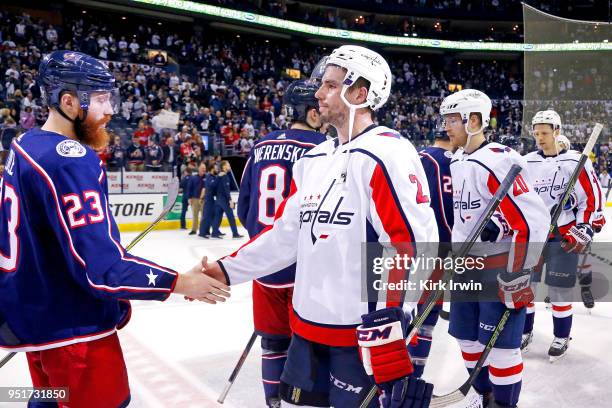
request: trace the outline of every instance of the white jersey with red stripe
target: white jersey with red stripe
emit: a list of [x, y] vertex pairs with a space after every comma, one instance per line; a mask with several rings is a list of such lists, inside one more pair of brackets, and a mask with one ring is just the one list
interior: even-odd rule
[[455, 153], [451, 162], [451, 169], [453, 189], [454, 221], [452, 240], [454, 247], [460, 246], [467, 238], [499, 186], [508, 173], [513, 164], [519, 164], [523, 169], [498, 208], [508, 223], [513, 233], [492, 245], [475, 245], [470, 255], [481, 256], [508, 253], [508, 272], [515, 272], [535, 266], [538, 260], [549, 229], [550, 215], [546, 207], [531, 185], [524, 159], [514, 150], [498, 143], [486, 142], [469, 155], [461, 148]]
[[[549, 211], [559, 202], [576, 167], [580, 158], [580, 153], [573, 150], [564, 150], [555, 156], [547, 156], [540, 150], [528, 153], [525, 157], [534, 188], [546, 205]], [[562, 233], [577, 223], [584, 223], [591, 224], [595, 217], [597, 211], [601, 210], [602, 194], [602, 189], [591, 162], [587, 160], [584, 168], [579, 175], [573, 190], [576, 196], [576, 209], [563, 210], [557, 223]]]
[[[231, 284], [242, 283], [265, 275], [297, 262], [291, 322], [293, 331], [311, 341], [336, 346], [357, 346], [355, 328], [361, 321], [361, 316], [377, 308], [395, 305], [390, 298], [376, 299], [370, 303], [365, 299], [362, 276], [363, 244], [367, 242], [391, 243], [391, 250], [384, 255], [392, 256], [394, 251], [404, 252], [407, 246], [399, 243], [422, 243], [439, 241], [434, 214], [430, 207], [427, 180], [417, 152], [411, 143], [389, 128], [373, 125], [344, 145], [339, 144], [337, 139], [324, 142], [307, 153], [294, 165], [290, 194], [279, 208], [273, 225], [264, 230], [233, 254], [221, 259], [220, 263]], [[346, 168], [346, 182], [341, 176]], [[412, 252], [412, 256], [424, 255]]]

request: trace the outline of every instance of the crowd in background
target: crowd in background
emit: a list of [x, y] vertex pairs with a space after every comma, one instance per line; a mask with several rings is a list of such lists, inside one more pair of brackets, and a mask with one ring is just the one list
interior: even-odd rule
[[[200, 2], [314, 25], [346, 30], [369, 32], [399, 36], [408, 36], [456, 40], [456, 29], [444, 23], [450, 12], [454, 16], [468, 19], [485, 21], [503, 18], [507, 20], [522, 21], [522, 0], [336, 0], [332, 2], [321, 0], [313, 0], [301, 2], [280, 0], [198, 0]], [[467, 30], [461, 34], [464, 40], [477, 40], [522, 42], [522, 32], [518, 29], [496, 30], [489, 32], [487, 27], [482, 30]], [[576, 9], [582, 9], [569, 1], [560, 0], [554, 1], [526, 0], [527, 3], [547, 13], [567, 17], [571, 14], [574, 18]], [[440, 24], [434, 26], [411, 17], [390, 19], [385, 17], [390, 15], [439, 18]], [[594, 4], [586, 5], [592, 9]]]
[[[99, 154], [111, 170], [179, 171], [186, 166], [194, 168], [214, 153], [226, 155], [247, 155], [257, 140], [274, 130], [287, 128], [291, 123], [282, 106], [283, 91], [292, 80], [285, 75], [285, 68], [293, 68], [308, 77], [320, 58], [331, 51], [325, 47], [317, 47], [303, 43], [290, 45], [285, 41], [241, 38], [239, 34], [164, 27], [130, 16], [130, 24], [103, 25], [86, 13], [66, 18], [60, 27], [25, 14], [2, 13], [0, 35], [0, 137], [5, 150], [12, 138], [21, 132], [43, 124], [49, 113], [42, 102], [36, 81], [38, 65], [43, 54], [54, 49], [72, 49], [82, 51], [108, 61], [117, 79], [122, 99], [119, 113], [110, 123], [111, 145]], [[524, 91], [520, 67], [514, 61], [458, 61], [450, 57], [403, 54], [389, 57], [394, 79], [391, 98], [377, 113], [377, 122], [395, 129], [419, 147], [430, 144], [441, 122], [438, 112], [439, 104], [453, 86], [481, 89], [494, 100], [489, 138], [495, 140], [508, 135], [521, 140], [523, 151], [532, 148], [528, 123], [523, 125], [523, 108], [528, 112], [549, 108], [557, 109], [564, 119], [564, 132], [575, 143], [583, 142], [595, 120], [603, 121], [612, 108], [609, 100], [587, 101], [562, 101], [560, 87], [569, 93], [573, 88], [592, 96], [602, 95], [607, 85], [603, 71], [577, 67], [560, 75], [553, 67], [538, 66], [537, 71], [529, 74], [543, 78], [540, 93], [549, 100], [536, 106], [530, 101], [523, 106], [521, 99]], [[149, 63], [147, 53], [149, 49], [166, 51], [171, 56], [168, 67], [158, 67]], [[172, 125], [168, 125], [167, 117], [177, 119]]]

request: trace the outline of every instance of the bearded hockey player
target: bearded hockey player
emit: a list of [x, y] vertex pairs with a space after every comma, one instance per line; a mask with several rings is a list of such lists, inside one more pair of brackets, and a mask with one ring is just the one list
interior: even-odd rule
[[[588, 249], [594, 233], [594, 222], [598, 217], [598, 209], [601, 210], [601, 189], [596, 175], [589, 160], [587, 160], [570, 197], [560, 216], [555, 233], [551, 235], [543, 259], [546, 271], [544, 281], [548, 288], [552, 309], [554, 338], [548, 352], [550, 360], [554, 361], [564, 355], [569, 345], [572, 322], [572, 290], [576, 283], [579, 255]], [[539, 150], [527, 154], [525, 158], [536, 190], [551, 213], [557, 205], [578, 162], [580, 154], [558, 143], [561, 129], [561, 119], [557, 112], [550, 110], [538, 111], [532, 119], [532, 130]], [[529, 308], [523, 335], [522, 348], [526, 349], [532, 341], [535, 311], [532, 303]], [[539, 281], [539, 272], [534, 278]], [[542, 270], [540, 265], [538, 272]]]
[[[525, 317], [525, 306], [534, 299], [530, 284], [531, 268], [536, 265], [549, 226], [550, 216], [542, 201], [521, 172], [480, 236], [481, 240], [490, 244], [476, 244], [469, 256], [483, 258], [484, 269], [465, 272], [467, 279], [477, 279], [499, 296], [499, 302], [492, 298], [481, 301], [454, 301], [458, 295], [452, 291], [449, 331], [458, 341], [468, 371], [473, 369], [501, 316], [508, 308], [513, 311], [489, 355], [488, 364], [482, 368], [473, 386], [483, 397], [484, 405], [499, 407], [516, 407], [521, 388], [522, 362], [520, 349], [522, 329]], [[490, 120], [491, 101], [482, 91], [467, 89], [450, 95], [444, 99], [440, 108], [451, 143], [458, 149], [450, 164], [454, 198], [454, 223], [452, 233], [453, 246], [463, 243], [513, 164], [525, 165], [520, 155], [510, 148], [497, 143], [487, 141], [483, 132]]]
[[[274, 216], [282, 202], [288, 195], [291, 187], [292, 169], [296, 161], [311, 149], [326, 140], [326, 136], [316, 131], [322, 126], [315, 94], [319, 87], [312, 81], [295, 81], [287, 87], [283, 99], [283, 104], [292, 123], [291, 129], [275, 131], [264, 137], [254, 146], [247, 162], [240, 185], [240, 192], [238, 200], [238, 216], [252, 238], [274, 223]], [[253, 313], [255, 330], [261, 336], [262, 358], [262, 378], [266, 403], [270, 407], [280, 407], [279, 390], [280, 378], [286, 359], [291, 336], [291, 331], [289, 322], [295, 272], [294, 264], [273, 274], [253, 280]]]
[[[388, 64], [380, 54], [359, 46], [343, 46], [334, 50], [328, 58], [321, 85], [316, 94], [322, 121], [335, 127], [339, 138], [322, 143], [303, 156], [294, 166], [290, 194], [277, 211], [274, 223], [233, 254], [207, 265], [206, 272], [233, 285], [255, 279], [296, 263], [296, 274], [291, 315], [292, 338], [281, 380], [282, 406], [320, 406], [357, 407], [375, 382], [383, 390], [382, 401], [384, 407], [427, 407], [433, 386], [412, 376], [413, 369], [405, 342], [408, 321], [402, 303], [403, 295], [396, 292], [383, 294], [384, 298], [369, 302], [362, 298], [362, 243], [381, 243], [396, 254], [418, 256], [418, 243], [438, 242], [437, 230], [424, 171], [414, 147], [396, 131], [373, 123], [371, 114], [383, 105], [389, 97], [392, 79]], [[389, 272], [389, 279], [404, 278], [406, 271], [398, 268]], [[378, 401], [372, 401], [371, 407], [379, 406]]]
[[43, 58], [39, 70], [41, 88], [50, 109], [49, 118], [41, 128], [31, 130], [13, 141], [4, 175], [0, 183], [0, 347], [10, 351], [26, 352], [33, 387], [69, 387], [69, 401], [54, 403], [30, 400], [29, 407], [55, 406], [76, 408], [107, 407], [126, 407], [130, 399], [127, 371], [116, 331], [128, 323], [130, 315], [129, 299], [166, 300], [172, 292], [212, 303], [228, 295], [224, 290], [229, 288], [201, 273], [201, 262], [185, 275], [127, 253], [120, 243], [119, 231], [109, 209], [106, 172], [93, 148], [104, 147], [109, 140], [104, 127], [117, 107], [115, 79], [104, 63], [85, 54], [69, 51], [55, 51]]

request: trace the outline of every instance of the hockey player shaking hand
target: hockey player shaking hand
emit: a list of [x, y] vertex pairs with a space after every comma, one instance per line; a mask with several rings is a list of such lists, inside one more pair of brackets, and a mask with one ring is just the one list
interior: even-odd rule
[[[380, 54], [359, 46], [343, 46], [334, 50], [328, 58], [321, 85], [316, 94], [322, 121], [335, 127], [339, 138], [324, 142], [307, 153], [294, 164], [290, 194], [277, 211], [274, 222], [236, 252], [206, 266], [207, 273], [232, 285], [252, 280], [296, 263], [296, 271], [291, 322], [293, 333], [286, 363], [281, 378], [280, 395], [284, 406], [322, 406], [351, 407], [358, 406], [375, 381], [384, 391], [382, 398], [384, 407], [426, 407], [432, 391], [431, 385], [411, 376], [413, 369], [405, 343], [407, 323], [400, 296], [391, 296], [378, 302], [368, 302], [362, 299], [362, 244], [366, 242], [390, 243], [397, 253], [408, 253], [414, 248], [413, 243], [438, 242], [437, 229], [430, 203], [426, 177], [417, 153], [411, 143], [394, 130], [373, 124], [372, 113], [383, 105], [389, 97], [392, 79], [388, 64]], [[370, 406], [380, 406], [375, 400]]]

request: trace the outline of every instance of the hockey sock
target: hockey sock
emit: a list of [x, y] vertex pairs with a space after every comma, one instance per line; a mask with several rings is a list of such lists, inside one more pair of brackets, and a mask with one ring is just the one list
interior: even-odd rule
[[411, 360], [412, 361], [414, 370], [412, 376], [420, 378], [422, 375], [430, 352], [432, 341], [432, 334], [439, 315], [440, 306], [437, 304], [427, 317], [417, 334], [417, 345], [409, 345], [409, 352]]
[[513, 407], [518, 403], [522, 382], [522, 378], [523, 364], [520, 349], [502, 349], [492, 348], [490, 356], [490, 366], [489, 370], [491, 383], [492, 383], [494, 399], [501, 404]]
[[276, 352], [263, 349], [262, 352], [262, 380], [266, 402], [271, 398], [279, 398], [279, 391], [280, 379], [287, 357], [287, 352]]
[[[483, 366], [473, 383], [474, 389], [479, 393], [484, 395], [490, 393], [493, 389], [490, 379], [489, 366]], [[471, 374], [474, 368], [468, 368], [469, 375]]]
[[[471, 374], [484, 349], [484, 345], [477, 341], [465, 340], [459, 340], [459, 345], [461, 350], [465, 365], [469, 373]], [[481, 394], [486, 394], [492, 391], [492, 385], [489, 378], [489, 365], [484, 365], [480, 371], [473, 384], [474, 388]]]
[[568, 302], [560, 303], [562, 302], [552, 302], [552, 309], [553, 321], [554, 335], [555, 337], [566, 338], [570, 336], [571, 329], [572, 323], [572, 304]]
[[524, 325], [523, 334], [531, 333], [533, 331], [535, 314], [535, 305], [533, 302], [528, 304], [526, 311], [526, 316]]

